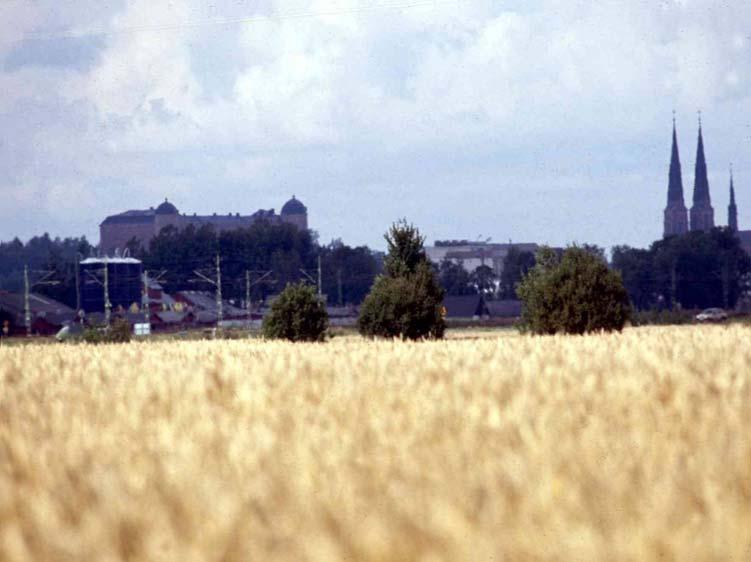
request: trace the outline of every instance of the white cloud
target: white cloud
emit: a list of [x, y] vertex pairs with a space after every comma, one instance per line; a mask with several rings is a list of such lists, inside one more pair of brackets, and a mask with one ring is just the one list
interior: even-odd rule
[[[102, 44], [90, 64], [75, 68], [24, 67], [0, 74], [0, 123], [13, 133], [15, 159], [0, 156], [0, 193], [22, 186], [58, 205], [64, 188], [83, 198], [107, 195], [110, 210], [128, 200], [135, 206], [171, 191], [197, 206], [208, 181], [214, 197], [235, 201], [243, 182], [252, 183], [257, 207], [279, 206], [290, 191], [305, 195], [321, 208], [345, 189], [362, 194], [364, 211], [386, 223], [407, 206], [418, 213], [424, 200], [454, 200], [451, 194], [434, 192], [435, 184], [451, 189], [445, 181], [449, 166], [455, 189], [486, 193], [488, 208], [521, 208], [505, 200], [515, 189], [493, 191], [485, 174], [508, 172], [504, 179], [541, 186], [542, 194], [575, 192], [578, 184], [592, 189], [644, 174], [650, 179], [664, 167], [671, 107], [684, 122], [700, 106], [732, 140], [709, 139], [718, 160], [735, 159], [741, 177], [744, 124], [730, 120], [748, 105], [751, 61], [745, 54], [751, 10], [741, 2], [719, 5], [709, 1], [647, 3], [544, 1], [512, 4], [480, 0], [433, 3], [399, 10], [392, 1], [322, 0], [158, 3], [136, 0], [110, 10], [100, 2], [62, 15], [50, 5], [19, 3], [4, 9], [12, 18], [0, 18], [0, 62], [31, 30], [59, 28], [78, 37], [93, 33]], [[362, 234], [357, 209], [351, 219], [319, 215], [321, 229], [359, 242], [379, 240], [379, 234]], [[552, 235], [580, 236], [576, 223], [549, 208], [538, 220]], [[644, 186], [646, 199], [623, 210], [641, 221], [646, 204], [654, 205], [657, 223], [663, 195], [660, 184]], [[521, 217], [499, 213], [506, 229], [528, 230]], [[376, 184], [395, 194], [408, 188], [411, 198], [375, 196], [369, 187]], [[595, 200], [582, 202], [584, 217], [608, 206]], [[19, 113], [31, 104], [39, 108], [30, 128]], [[623, 231], [614, 228], [596, 241], [618, 242]], [[456, 216], [457, 230], [473, 222], [472, 216]], [[684, 152], [684, 177], [689, 186], [689, 149]]]

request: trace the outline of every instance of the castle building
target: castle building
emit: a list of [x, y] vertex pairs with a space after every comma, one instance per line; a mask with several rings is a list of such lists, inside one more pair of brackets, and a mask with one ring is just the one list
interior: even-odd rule
[[196, 215], [181, 214], [175, 206], [166, 199], [159, 206], [145, 210], [130, 210], [119, 214], [108, 216], [100, 225], [100, 252], [106, 255], [113, 255], [125, 249], [129, 242], [134, 239], [147, 248], [149, 243], [164, 227], [171, 226], [181, 229], [191, 225], [197, 228], [207, 225], [211, 226], [218, 232], [246, 228], [259, 221], [266, 221], [273, 224], [291, 224], [302, 230], [308, 230], [307, 207], [294, 196], [282, 206], [280, 215], [273, 210], [259, 210], [250, 215], [242, 216], [238, 213], [225, 215]]

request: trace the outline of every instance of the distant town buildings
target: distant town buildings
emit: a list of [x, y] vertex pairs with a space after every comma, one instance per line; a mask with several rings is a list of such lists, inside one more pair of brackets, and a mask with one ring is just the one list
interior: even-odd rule
[[[55, 333], [64, 325], [74, 320], [76, 313], [73, 309], [44, 295], [30, 292], [28, 300], [30, 328], [31, 333], [37, 335], [50, 335]], [[26, 335], [26, 309], [24, 295], [20, 293], [11, 293], [0, 289], [0, 331], [0, 335], [17, 336]], [[8, 333], [4, 334], [6, 327]]]
[[[690, 231], [709, 231], [715, 226], [714, 213], [711, 201], [701, 121], [699, 123], [692, 203], [690, 210], [686, 206], [684, 200], [682, 177], [675, 122], [675, 117], [673, 123], [671, 157], [669, 169], [669, 174], [667, 204], [664, 211], [663, 226], [663, 237], [686, 234]], [[730, 201], [728, 207], [727, 226], [736, 232], [745, 251], [751, 254], [751, 230], [739, 230], [733, 176], [731, 167], [730, 176]]]
[[248, 227], [258, 221], [262, 220], [277, 224], [282, 223], [292, 224], [303, 230], [308, 229], [307, 207], [294, 196], [285, 203], [278, 215], [272, 210], [259, 210], [250, 215], [231, 214], [225, 215], [196, 215], [181, 214], [175, 206], [166, 199], [159, 206], [145, 210], [130, 210], [119, 214], [108, 216], [100, 225], [100, 253], [104, 255], [114, 255], [125, 249], [131, 240], [136, 240], [147, 249], [151, 239], [158, 235], [163, 227], [172, 226], [181, 229], [191, 225], [197, 228], [209, 224], [218, 232]]
[[425, 248], [427, 256], [432, 262], [439, 264], [445, 259], [460, 265], [468, 272], [474, 271], [477, 267], [485, 265], [491, 268], [496, 276], [500, 276], [503, 270], [504, 261], [510, 249], [514, 247], [521, 251], [536, 253], [539, 247], [536, 243], [493, 243], [480, 241], [472, 242], [465, 240], [452, 241], [436, 241], [435, 246], [429, 246]]

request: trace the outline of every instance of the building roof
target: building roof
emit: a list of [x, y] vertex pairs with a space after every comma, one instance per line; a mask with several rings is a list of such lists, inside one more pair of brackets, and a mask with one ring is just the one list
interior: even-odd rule
[[[217, 310], [216, 301], [216, 297], [211, 293], [200, 291], [181, 291], [175, 294], [178, 299], [182, 299], [195, 308], [199, 313], [196, 318], [202, 318], [200, 312], [206, 312], [210, 314], [216, 314]], [[224, 317], [242, 317], [247, 315], [246, 311], [240, 308], [234, 306], [224, 299], [222, 302], [222, 311]]]
[[81, 265], [104, 264], [105, 262], [109, 264], [141, 264], [142, 262], [137, 259], [129, 257], [119, 257], [96, 257], [88, 258], [79, 262]]
[[158, 206], [155, 211], [155, 215], [174, 215], [179, 214], [178, 210], [173, 204], [168, 202], [167, 198], [165, 198], [165, 201]]
[[291, 199], [284, 204], [281, 210], [281, 215], [296, 215], [307, 214], [307, 209], [304, 204], [297, 200], [294, 194]]
[[[71, 308], [64, 304], [37, 293], [31, 293], [29, 296], [29, 306], [32, 317], [32, 321], [37, 318], [45, 318], [49, 323], [61, 325], [64, 322], [75, 319], [75, 311]], [[24, 322], [24, 299], [22, 294], [18, 293], [12, 293], [5, 291], [0, 291], [0, 310], [4, 310], [16, 317], [18, 323]]]
[[491, 317], [496, 318], [513, 318], [521, 316], [522, 303], [518, 300], [510, 300], [505, 300], [489, 301], [486, 303]]
[[152, 317], [156, 317], [160, 321], [164, 323], [171, 324], [183, 322], [191, 313], [185, 311], [181, 312], [173, 311], [160, 311], [153, 313]]
[[117, 224], [149, 224], [153, 222], [155, 214], [153, 210], [151, 211], [129, 211], [119, 214], [106, 217], [105, 220], [101, 223], [102, 225]]

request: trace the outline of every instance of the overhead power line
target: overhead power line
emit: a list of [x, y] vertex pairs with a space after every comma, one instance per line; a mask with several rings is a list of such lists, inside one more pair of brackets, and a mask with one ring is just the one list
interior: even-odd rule
[[72, 30], [51, 33], [37, 32], [28, 33], [22, 38], [4, 41], [0, 39], [0, 44], [17, 43], [32, 40], [76, 39], [90, 37], [99, 37], [130, 34], [146, 32], [161, 32], [176, 31], [184, 29], [214, 26], [230, 26], [256, 22], [279, 21], [364, 14], [385, 11], [399, 11], [424, 7], [428, 8], [452, 4], [459, 4], [461, 0], [415, 0], [411, 2], [387, 2], [371, 6], [335, 10], [288, 13], [282, 13], [231, 18], [214, 18], [204, 21], [187, 21], [178, 23], [154, 25], [131, 26], [114, 29], [94, 29]]

